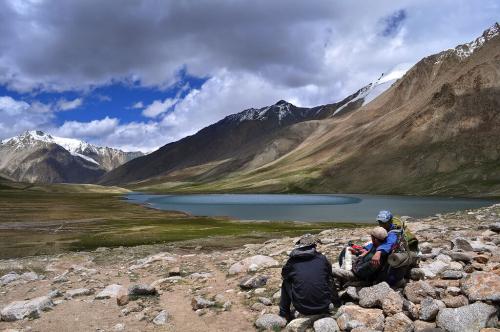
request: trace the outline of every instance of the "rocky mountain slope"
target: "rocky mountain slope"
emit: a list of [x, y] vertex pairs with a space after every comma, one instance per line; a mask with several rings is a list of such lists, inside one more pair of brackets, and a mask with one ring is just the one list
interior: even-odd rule
[[[297, 123], [275, 134], [275, 143], [293, 136], [297, 142], [274, 158], [266, 159], [252, 167], [227, 170], [223, 176], [215, 177], [210, 173], [208, 164], [200, 161], [189, 166], [198, 172], [189, 173], [186, 167], [175, 174], [154, 173], [163, 177], [137, 184], [138, 188], [151, 191], [204, 192], [341, 192], [436, 195], [500, 195], [500, 48], [500, 26], [497, 22], [474, 41], [424, 58], [412, 67], [405, 75], [379, 96], [367, 104], [326, 118]], [[223, 158], [213, 157], [212, 164], [229, 162], [234, 159], [228, 152]], [[274, 146], [269, 142], [260, 149], [270, 149]], [[357, 101], [352, 97], [351, 105]]]
[[[361, 107], [368, 98], [372, 99], [389, 87], [393, 81], [382, 76], [379, 80], [366, 86], [337, 103], [310, 108], [297, 107], [292, 104], [282, 100], [273, 105], [258, 109], [252, 108], [226, 117], [220, 121], [201, 130], [196, 134], [166, 145], [151, 154], [134, 160], [106, 174], [99, 183], [106, 184], [119, 184], [138, 182], [154, 178], [154, 181], [177, 181], [189, 178], [203, 181], [223, 178], [232, 173], [255, 169], [274, 161], [293, 150], [316, 129], [318, 123], [309, 121], [325, 119], [346, 114]], [[298, 130], [294, 125], [308, 121], [307, 125], [301, 126]]]
[[[272, 330], [328, 332], [347, 331], [378, 331], [395, 332], [408, 331], [497, 332], [500, 294], [500, 204], [478, 210], [452, 213], [418, 220], [406, 217], [409, 227], [419, 239], [422, 252], [420, 266], [412, 270], [406, 283], [392, 290], [385, 282], [370, 286], [353, 286], [340, 290], [342, 305], [325, 316], [306, 316], [294, 320], [285, 327], [286, 321], [277, 315], [280, 296], [281, 270], [297, 238], [281, 238], [230, 250], [210, 251], [200, 246], [174, 245], [160, 245], [125, 248], [101, 248], [93, 252], [76, 252], [59, 255], [0, 260], [0, 330], [16, 331], [239, 331]], [[318, 235], [322, 242], [318, 248], [334, 264], [339, 253], [350, 239], [359, 244], [366, 241], [368, 228], [325, 230]]]
[[93, 183], [106, 172], [134, 158], [144, 155], [140, 152], [124, 152], [113, 148], [95, 146], [79, 140], [52, 136], [41, 131], [29, 131], [20, 135], [0, 142], [0, 175], [16, 181], [47, 183], [67, 182], [72, 183]]

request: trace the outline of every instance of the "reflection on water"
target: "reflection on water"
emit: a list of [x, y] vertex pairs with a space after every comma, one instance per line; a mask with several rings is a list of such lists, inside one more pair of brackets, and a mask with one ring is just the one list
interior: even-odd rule
[[244, 220], [301, 221], [339, 221], [368, 222], [373, 221], [378, 211], [384, 209], [390, 210], [397, 215], [408, 215], [414, 217], [421, 217], [430, 216], [435, 214], [475, 208], [491, 205], [498, 202], [497, 200], [454, 198], [372, 195], [322, 195], [246, 194], [181, 195], [153, 195], [131, 194], [126, 197], [133, 202], [148, 204], [159, 209], [184, 211], [194, 215], [213, 216], [228, 216]]

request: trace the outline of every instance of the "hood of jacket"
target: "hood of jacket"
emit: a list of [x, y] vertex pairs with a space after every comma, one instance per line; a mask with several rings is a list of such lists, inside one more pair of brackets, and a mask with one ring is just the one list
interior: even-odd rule
[[310, 259], [316, 256], [317, 252], [315, 246], [308, 246], [310, 247], [297, 248], [293, 250], [290, 254], [291, 259], [292, 258], [305, 259]]

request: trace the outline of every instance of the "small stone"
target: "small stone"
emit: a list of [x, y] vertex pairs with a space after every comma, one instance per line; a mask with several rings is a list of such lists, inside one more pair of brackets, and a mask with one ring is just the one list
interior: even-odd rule
[[450, 308], [443, 308], [439, 311], [436, 322], [437, 326], [449, 332], [477, 332], [480, 328], [487, 327], [493, 327], [498, 323], [497, 310], [495, 307], [481, 302], [477, 302], [470, 305], [454, 309]]
[[75, 289], [69, 290], [65, 293], [65, 297], [66, 299], [70, 299], [74, 297], [84, 296], [88, 296], [94, 294], [94, 290], [89, 289], [85, 288], [78, 288], [80, 289]]
[[404, 314], [400, 312], [401, 313], [398, 313], [393, 316], [387, 317], [385, 321], [384, 332], [412, 332], [414, 329], [413, 321]]
[[251, 310], [259, 312], [265, 309], [266, 307], [265, 305], [259, 302], [254, 303], [251, 307], [250, 306]]
[[116, 324], [113, 328], [113, 331], [124, 331], [125, 329], [125, 325], [121, 323]]
[[485, 264], [488, 263], [489, 259], [489, 257], [484, 255], [478, 255], [473, 258], [474, 260], [475, 261], [481, 264]]
[[266, 330], [274, 330], [279, 329], [285, 327], [287, 323], [286, 319], [278, 315], [274, 314], [266, 314], [259, 316], [255, 323], [255, 327]]
[[156, 295], [158, 294], [156, 288], [149, 285], [143, 284], [138, 284], [136, 285], [130, 286], [128, 290], [128, 295], [131, 296], [145, 296]]
[[453, 296], [457, 296], [457, 295], [461, 294], [461, 289], [458, 287], [447, 287], [446, 290], [446, 294]]
[[417, 320], [419, 317], [419, 309], [418, 305], [415, 304], [405, 299], [404, 298], [403, 307], [403, 308], [408, 315], [412, 320]]
[[464, 274], [462, 271], [452, 270], [446, 270], [441, 273], [441, 277], [444, 279], [460, 279], [462, 278]]
[[442, 260], [436, 260], [432, 262], [421, 266], [421, 268], [427, 278], [433, 278], [435, 277], [444, 271], [449, 268], [449, 262], [446, 262]]
[[430, 284], [425, 281], [419, 281], [415, 282], [411, 282], [407, 284], [404, 290], [405, 296], [412, 302], [418, 304], [425, 298], [429, 296], [435, 298], [436, 296], [436, 290]]
[[260, 303], [264, 304], [266, 306], [270, 306], [272, 305], [272, 301], [268, 298], [264, 297], [259, 297], [258, 299]]
[[162, 310], [153, 320], [153, 324], [158, 325], [164, 325], [166, 324], [169, 317], [168, 313], [164, 310]]
[[53, 290], [47, 294], [48, 297], [52, 299], [55, 298], [63, 296], [63, 294], [60, 290], [56, 289]]
[[122, 294], [116, 297], [117, 305], [119, 306], [123, 306], [129, 303], [129, 298], [128, 294]]
[[500, 222], [497, 222], [489, 226], [489, 229], [494, 232], [496, 233], [500, 233]]
[[358, 301], [359, 299], [358, 291], [357, 291], [356, 287], [350, 286], [346, 288], [346, 294], [352, 299], [355, 301]]
[[196, 297], [192, 299], [191, 303], [193, 310], [196, 310], [211, 307], [215, 306], [216, 303], [213, 301], [207, 300], [200, 296], [196, 296]]
[[230, 310], [232, 306], [232, 302], [231, 301], [227, 301], [225, 302], [224, 302], [222, 307], [224, 311], [228, 311]]
[[267, 284], [268, 277], [264, 276], [257, 275], [255, 276], [251, 276], [247, 277], [240, 281], [239, 286], [243, 289], [251, 289], [258, 288], [263, 286]]
[[15, 272], [9, 272], [9, 273], [5, 275], [0, 278], [0, 285], [6, 285], [19, 279], [20, 277], [20, 275]]
[[40, 279], [40, 276], [34, 272], [25, 272], [19, 277], [22, 279], [26, 281], [35, 281]]
[[170, 268], [168, 274], [170, 277], [173, 276], [180, 276], [181, 273], [180, 268], [181, 267], [178, 266]]
[[471, 261], [472, 261], [472, 254], [463, 252], [451, 251], [446, 251], [445, 253], [452, 258], [453, 261], [459, 261], [467, 263]]
[[429, 321], [433, 321], [437, 315], [440, 309], [445, 307], [444, 303], [438, 300], [436, 300], [430, 297], [428, 297], [421, 301], [419, 320]]
[[340, 331], [337, 323], [334, 319], [330, 317], [326, 317], [315, 321], [313, 325], [314, 329], [314, 332], [338, 332]]

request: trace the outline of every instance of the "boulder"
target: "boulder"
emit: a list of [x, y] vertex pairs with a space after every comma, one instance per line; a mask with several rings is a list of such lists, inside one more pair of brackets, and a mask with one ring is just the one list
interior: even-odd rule
[[248, 272], [252, 266], [252, 270], [258, 270], [264, 268], [271, 267], [275, 267], [279, 266], [279, 262], [272, 258], [268, 256], [260, 255], [249, 257], [238, 262], [232, 265], [229, 269], [228, 273], [232, 275], [232, 274], [236, 274]]
[[461, 288], [463, 293], [468, 297], [470, 301], [500, 301], [500, 275], [494, 273], [477, 271], [469, 275], [461, 281]]
[[272, 303], [271, 299], [264, 297], [259, 297], [258, 299], [260, 303], [264, 304], [266, 306], [271, 306], [272, 304]]
[[417, 281], [415, 282], [411, 282], [407, 284], [404, 290], [404, 293], [408, 300], [414, 303], [419, 304], [424, 298], [429, 297], [436, 298], [436, 292], [435, 288], [425, 281]]
[[245, 289], [245, 290], [258, 288], [263, 286], [266, 285], [268, 278], [267, 276], [263, 276], [257, 275], [255, 276], [249, 276], [241, 280], [239, 284], [240, 288]]
[[446, 254], [451, 257], [453, 261], [459, 261], [467, 263], [468, 262], [472, 261], [473, 254], [471, 253], [462, 252], [454, 251], [445, 251]]
[[274, 330], [272, 331], [278, 330], [286, 326], [287, 322], [286, 319], [278, 315], [274, 314], [266, 314], [259, 316], [255, 323], [255, 326], [260, 329], [269, 330]]
[[319, 317], [315, 316], [312, 316], [314, 317], [303, 317], [294, 319], [290, 322], [288, 324], [285, 330], [291, 332], [304, 332], [309, 328], [313, 326], [314, 321]]
[[430, 297], [428, 297], [421, 301], [419, 319], [425, 321], [434, 321], [440, 309], [446, 307], [444, 303], [442, 301], [436, 300]]
[[436, 323], [434, 322], [427, 322], [419, 320], [417, 320], [413, 322], [414, 326], [414, 332], [427, 332], [431, 331], [436, 328]]
[[394, 292], [386, 282], [383, 282], [370, 287], [365, 287], [359, 290], [358, 294], [359, 298], [359, 306], [366, 308], [372, 308], [377, 306], [381, 306], [382, 300], [387, 297], [388, 293]]
[[315, 332], [339, 332], [340, 330], [337, 323], [334, 319], [330, 317], [326, 317], [315, 321], [313, 325], [314, 329]]
[[359, 299], [358, 291], [356, 287], [350, 286], [346, 288], [346, 294], [352, 299], [356, 301], [360, 300]]
[[456, 251], [456, 250], [467, 251], [473, 251], [473, 250], [472, 246], [468, 240], [464, 238], [459, 237], [452, 240], [452, 249]]
[[496, 233], [500, 233], [500, 222], [496, 222], [496, 223], [490, 225], [489, 228], [492, 231]]
[[497, 309], [493, 306], [481, 302], [477, 302], [470, 305], [454, 309], [450, 308], [441, 308], [436, 319], [437, 326], [449, 332], [477, 332], [480, 328], [489, 327], [494, 327], [498, 322], [497, 313]]
[[5, 307], [0, 311], [0, 320], [7, 321], [11, 321], [20, 320], [26, 318], [38, 318], [41, 312], [49, 310], [53, 307], [53, 303], [51, 299], [47, 296], [42, 296], [31, 300], [23, 301], [15, 301], [11, 303]]
[[196, 296], [196, 297], [192, 299], [191, 303], [193, 310], [195, 310], [207, 308], [212, 307], [216, 305], [216, 302], [204, 299], [204, 298], [200, 296]]
[[158, 294], [156, 288], [152, 286], [144, 284], [137, 284], [129, 287], [128, 291], [128, 295], [131, 296], [145, 296], [156, 295]]
[[425, 277], [429, 278], [433, 278], [444, 271], [449, 268], [449, 263], [442, 260], [436, 260], [432, 262], [424, 265], [424, 264], [421, 265], [421, 269], [424, 273]]
[[452, 270], [446, 270], [441, 273], [441, 278], [446, 279], [460, 279], [462, 278], [464, 274], [462, 271]]
[[20, 275], [15, 272], [9, 272], [9, 273], [5, 275], [0, 278], [0, 286], [6, 285], [19, 279], [20, 277]]
[[384, 332], [412, 332], [414, 329], [414, 325], [411, 319], [409, 318], [404, 314], [400, 312], [390, 317], [387, 317], [385, 321]]
[[109, 285], [103, 290], [96, 295], [95, 299], [105, 299], [116, 298], [123, 294], [127, 294], [128, 293], [126, 288], [121, 285], [116, 284], [112, 284], [110, 285]]
[[470, 303], [469, 302], [466, 296], [462, 295], [457, 295], [459, 296], [449, 296], [442, 298], [443, 303], [449, 308], [456, 308], [468, 305]]
[[413, 320], [417, 320], [419, 317], [419, 306], [411, 302], [406, 299], [404, 299], [403, 306], [403, 308], [406, 314]]
[[162, 310], [152, 321], [154, 325], [164, 325], [167, 323], [169, 316], [167, 312], [168, 311]]
[[418, 268], [412, 268], [410, 271], [410, 279], [417, 281], [419, 280], [423, 280], [425, 277], [425, 273], [422, 269]]
[[478, 255], [473, 258], [477, 263], [484, 264], [488, 263], [489, 259], [489, 257], [485, 255]]
[[398, 292], [392, 291], [383, 299], [382, 300], [382, 308], [384, 312], [385, 315], [390, 316], [401, 312], [403, 308], [403, 304], [404, 300], [402, 296]]
[[385, 318], [382, 310], [378, 309], [366, 309], [356, 305], [344, 305], [339, 308], [337, 315], [339, 315], [337, 321], [340, 330], [345, 330], [349, 331], [355, 328], [362, 327], [368, 328], [376, 330], [383, 330], [384, 326], [384, 322]]
[[37, 273], [33, 272], [25, 272], [19, 277], [23, 280], [28, 281], [35, 281], [40, 279], [41, 278]]

